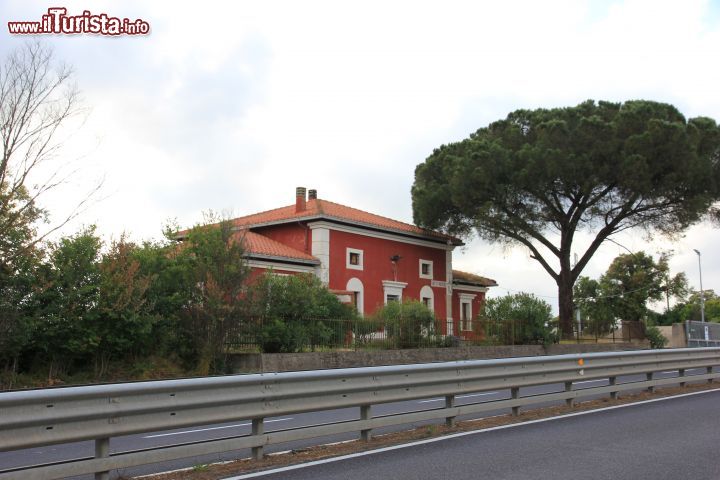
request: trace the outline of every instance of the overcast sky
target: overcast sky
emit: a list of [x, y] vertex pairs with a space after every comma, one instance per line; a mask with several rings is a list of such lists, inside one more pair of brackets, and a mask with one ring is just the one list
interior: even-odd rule
[[[53, 47], [57, 58], [74, 66], [76, 80], [89, 115], [67, 141], [62, 158], [79, 168], [73, 183], [45, 203], [56, 219], [100, 178], [105, 178], [101, 199], [83, 214], [79, 223], [93, 224], [108, 238], [127, 232], [135, 239], [159, 237], [163, 222], [172, 217], [185, 227], [201, 221], [203, 211], [210, 209], [238, 216], [293, 203], [295, 186], [318, 189], [319, 197], [412, 223], [410, 188], [415, 168], [439, 145], [459, 140], [516, 109], [575, 105], [587, 99], [618, 101], [648, 99], [675, 104], [687, 117], [704, 116], [720, 119], [720, 1], [399, 1], [244, 1], [224, 2], [56, 1], [5, 0], [0, 6], [0, 56], [28, 39], [8, 34], [6, 21], [39, 20], [49, 7], [66, 7], [70, 14], [92, 13], [146, 20], [152, 29], [148, 36], [122, 37], [44, 35], [40, 38]], [[557, 308], [556, 285], [524, 248], [506, 250], [473, 239], [454, 255], [454, 267], [498, 280], [493, 296], [524, 290], [540, 296]], [[692, 228], [682, 240], [648, 242], [638, 234], [620, 234], [614, 239], [631, 251], [673, 249], [672, 272], [685, 271], [693, 287], [699, 288], [697, 248], [702, 252], [704, 288], [720, 288], [719, 229], [705, 223]], [[583, 274], [598, 277], [623, 249], [611, 243], [603, 247]], [[64, 231], [69, 234], [80, 226], [76, 222]]]

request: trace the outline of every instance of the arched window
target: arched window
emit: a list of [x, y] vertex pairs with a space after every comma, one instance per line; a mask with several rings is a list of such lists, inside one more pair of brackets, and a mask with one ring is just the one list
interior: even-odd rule
[[364, 288], [362, 283], [359, 279], [355, 278], [351, 278], [347, 283], [346, 290], [350, 291], [354, 293], [354, 297], [353, 301], [359, 314], [363, 316], [364, 310]]
[[420, 299], [434, 314], [434, 293], [431, 287], [426, 285], [421, 288], [420, 293]]

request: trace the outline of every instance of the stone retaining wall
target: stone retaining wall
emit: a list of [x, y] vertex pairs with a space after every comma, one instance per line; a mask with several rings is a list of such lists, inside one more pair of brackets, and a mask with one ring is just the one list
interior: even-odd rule
[[551, 345], [547, 347], [539, 345], [507, 346], [471, 346], [465, 347], [367, 351], [343, 351], [276, 354], [232, 354], [229, 363], [233, 373], [259, 373], [326, 369], [423, 363], [499, 358], [611, 351], [634, 350], [647, 347], [629, 343], [617, 343], [613, 344], [593, 344]]

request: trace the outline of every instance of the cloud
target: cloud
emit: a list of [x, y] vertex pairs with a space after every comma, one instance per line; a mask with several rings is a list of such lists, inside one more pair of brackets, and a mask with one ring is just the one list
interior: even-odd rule
[[[203, 209], [230, 210], [239, 215], [292, 203], [295, 185], [317, 188], [322, 197], [406, 221], [412, 220], [410, 193], [414, 169], [440, 144], [456, 141], [516, 109], [573, 105], [590, 98], [617, 101], [643, 97], [673, 103], [688, 117], [703, 115], [720, 119], [720, 98], [716, 94], [720, 71], [715, 59], [720, 52], [719, 7], [713, 1], [571, 1], [443, 2], [416, 1], [347, 3], [326, 1], [222, 2], [199, 6], [196, 2], [105, 2], [100, 6], [69, 0], [64, 5], [73, 13], [85, 9], [149, 21], [152, 33], [145, 37], [50, 36], [43, 39], [56, 48], [58, 57], [76, 66], [77, 80], [92, 113], [82, 131], [68, 144], [67, 157], [82, 158], [89, 170], [106, 174], [106, 199], [86, 214], [83, 222], [95, 221], [108, 236], [128, 229], [138, 237], [157, 236], [162, 220], [176, 216], [183, 225], [200, 220]], [[455, 260], [458, 267], [498, 279], [502, 286], [495, 293], [525, 290], [552, 297], [556, 289], [551, 279], [522, 249], [507, 250], [474, 240]], [[704, 283], [709, 287], [720, 281], [720, 269], [711, 252], [718, 235], [710, 224], [692, 228], [683, 241], [666, 245], [677, 250], [670, 267], [690, 273], [697, 270], [691, 248], [703, 250]], [[12, 0], [0, 6], [0, 15], [7, 20], [34, 20], [47, 10], [46, 3]], [[607, 245], [595, 257], [584, 273], [599, 276], [621, 248]], [[21, 43], [23, 39], [0, 33], [0, 53]], [[630, 236], [621, 240], [629, 249], [650, 248], [640, 237]], [[53, 205], [61, 208], [65, 200], [57, 197]]]

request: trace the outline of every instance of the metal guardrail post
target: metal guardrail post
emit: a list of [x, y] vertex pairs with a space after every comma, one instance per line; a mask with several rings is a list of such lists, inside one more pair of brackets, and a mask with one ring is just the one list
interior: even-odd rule
[[[568, 392], [572, 391], [572, 382], [568, 381], [569, 382], [565, 382], [564, 387], [565, 387], [565, 391]], [[572, 398], [567, 398], [566, 401], [566, 406], [569, 407], [573, 407], [574, 403], [574, 399]]]
[[[360, 407], [360, 414], [361, 420], [368, 420], [372, 419], [372, 405], [364, 405]], [[367, 442], [371, 441], [372, 435], [372, 429], [362, 429], [361, 432], [361, 440]]]
[[[519, 397], [519, 388], [515, 387], [511, 388], [511, 395], [512, 399], [518, 399]], [[518, 416], [519, 414], [519, 406], [513, 406], [512, 409], [512, 415], [514, 416]]]
[[[678, 371], [678, 376], [681, 377], [685, 377], [685, 369], [681, 368]], [[681, 387], [686, 387], [686, 382], [683, 381], [679, 383]]]
[[[611, 377], [609, 377], [609, 385], [613, 386], [616, 385], [617, 381], [617, 378], [613, 376]], [[611, 391], [610, 393], [611, 399], [616, 400], [618, 397], [618, 391]]]
[[[653, 372], [648, 372], [647, 374], [646, 372], [646, 377], [647, 381], [652, 381], [654, 376]], [[655, 387], [653, 386], [649, 386], [647, 389], [648, 392], [652, 393], [655, 391]]]
[[[252, 421], [252, 436], [258, 436], [264, 433], [264, 418], [253, 418]], [[252, 458], [255, 460], [261, 460], [264, 456], [264, 446], [258, 446], [256, 447], [252, 447]]]
[[[455, 407], [455, 396], [453, 395], [447, 395], [445, 398], [445, 408], [447, 409]], [[447, 417], [446, 418], [446, 425], [449, 429], [455, 426], [455, 416], [449, 416]]]
[[[105, 458], [109, 456], [109, 438], [101, 438], [95, 440], [95, 458]], [[109, 480], [109, 471], [103, 471], [101, 472], [96, 472], [94, 476], [95, 480]]]
[[[713, 368], [712, 366], [708, 366], [707, 368], [706, 366], [706, 373], [708, 374], [712, 374], [713, 372]], [[711, 378], [709, 378], [707, 382], [709, 384], [713, 383], [713, 379]]]

